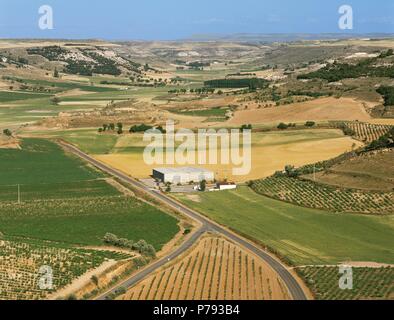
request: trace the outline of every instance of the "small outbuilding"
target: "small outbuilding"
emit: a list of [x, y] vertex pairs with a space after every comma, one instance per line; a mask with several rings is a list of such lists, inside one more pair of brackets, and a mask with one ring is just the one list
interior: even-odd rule
[[220, 182], [216, 184], [217, 191], [218, 190], [222, 191], [225, 190], [230, 190], [237, 189], [237, 185], [235, 183], [231, 182]]
[[160, 181], [164, 183], [181, 184], [187, 184], [193, 182], [200, 182], [204, 180], [207, 181], [214, 181], [214, 172], [210, 171], [203, 168], [187, 167], [179, 167], [177, 168], [161, 168], [153, 169], [153, 178]]

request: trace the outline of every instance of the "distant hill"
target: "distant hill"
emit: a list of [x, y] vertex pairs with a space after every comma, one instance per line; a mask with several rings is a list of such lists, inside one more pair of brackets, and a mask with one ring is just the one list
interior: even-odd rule
[[224, 35], [216, 34], [197, 34], [185, 39], [181, 39], [181, 41], [204, 41], [247, 42], [265, 42], [269, 43], [276, 42], [292, 42], [297, 41], [320, 40], [331, 40], [354, 39], [378, 39], [393, 38], [394, 34], [390, 33], [385, 34], [385, 33], [358, 34], [352, 33], [328, 33], [324, 34], [290, 33], [259, 34], [239, 33], [237, 34]]

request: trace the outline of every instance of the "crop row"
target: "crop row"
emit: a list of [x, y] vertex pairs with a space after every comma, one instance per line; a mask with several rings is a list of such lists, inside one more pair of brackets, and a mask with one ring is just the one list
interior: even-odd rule
[[311, 289], [317, 299], [322, 300], [349, 300], [392, 299], [394, 295], [394, 267], [370, 268], [362, 267], [352, 268], [352, 281], [346, 284], [351, 284], [351, 287], [344, 289], [340, 287], [340, 278], [347, 274], [341, 274], [338, 266], [326, 266], [322, 267], [317, 266], [302, 267], [297, 269], [298, 273], [304, 278], [306, 283]]
[[374, 124], [359, 122], [344, 122], [344, 126], [347, 127], [355, 138], [366, 143], [370, 143], [378, 139], [382, 136], [386, 134], [393, 127], [389, 125], [384, 125]]
[[[121, 254], [73, 248], [51, 246], [47, 243], [27, 242], [0, 240], [0, 300], [31, 300], [42, 299], [46, 297], [51, 293], [69, 284], [76, 278], [82, 275], [91, 269], [97, 268], [108, 258], [117, 259], [124, 258]], [[52, 288], [46, 288], [40, 287], [40, 278], [47, 278], [52, 274]], [[44, 266], [50, 267], [50, 269], [46, 269], [40, 270]], [[45, 283], [50, 284], [47, 280]]]
[[240, 299], [244, 300], [265, 299], [289, 299], [286, 287], [281, 283], [277, 275], [259, 259], [227, 241], [220, 238], [208, 237], [201, 240], [199, 244], [191, 253], [175, 264], [171, 265], [140, 283], [130, 290], [124, 297], [125, 299], [142, 300], [150, 299], [157, 300], [175, 300], [179, 299], [194, 300]]
[[301, 206], [320, 209], [325, 209], [336, 212], [350, 212], [376, 214], [386, 214], [394, 212], [394, 192], [366, 192], [359, 190], [337, 188], [295, 178], [281, 177], [270, 177], [266, 179], [254, 181], [251, 184], [252, 189], [259, 193], [274, 198]]

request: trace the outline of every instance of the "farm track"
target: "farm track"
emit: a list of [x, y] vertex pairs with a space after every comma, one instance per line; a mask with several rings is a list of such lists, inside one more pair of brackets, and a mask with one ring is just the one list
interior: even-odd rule
[[244, 248], [250, 251], [265, 261], [280, 277], [287, 287], [291, 296], [295, 300], [306, 300], [307, 298], [300, 284], [296, 279], [282, 263], [260, 248], [249, 241], [219, 225], [197, 212], [176, 201], [168, 196], [150, 188], [138, 181], [117, 170], [112, 168], [93, 158], [76, 147], [62, 141], [57, 142], [68, 151], [79, 157], [101, 170], [119, 179], [124, 182], [144, 191], [151, 196], [201, 224], [201, 227], [196, 231], [174, 251], [150, 265], [138, 273], [132, 276], [97, 298], [99, 300], [105, 300], [110, 294], [114, 294], [121, 288], [129, 289], [155, 271], [184, 253], [191, 248], [204, 233], [209, 232], [214, 232], [222, 235]]

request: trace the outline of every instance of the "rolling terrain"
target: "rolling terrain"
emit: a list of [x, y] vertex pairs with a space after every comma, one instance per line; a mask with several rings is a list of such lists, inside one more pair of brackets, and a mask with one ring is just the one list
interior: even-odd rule
[[[393, 180], [394, 41], [390, 39], [348, 39], [299, 41], [298, 37], [282, 43], [239, 35], [236, 40], [227, 38], [216, 41], [121, 42], [83, 41], [0, 40], [0, 299], [30, 299], [63, 298], [144, 300], [149, 299], [228, 299], [304, 299], [308, 297], [300, 279], [308, 286], [316, 299], [392, 299], [394, 185]], [[252, 168], [249, 174], [239, 177], [231, 175], [232, 166], [219, 163], [202, 166], [214, 171], [217, 180], [237, 181], [238, 189], [233, 191], [168, 194], [142, 184], [155, 166], [146, 165], [142, 156], [146, 146], [141, 128], [163, 128], [169, 119], [175, 121], [176, 129], [252, 129]], [[354, 265], [355, 289], [350, 292], [338, 291], [338, 266], [342, 264]], [[37, 271], [43, 265], [51, 265], [54, 271], [54, 288], [46, 290], [37, 289]]]

